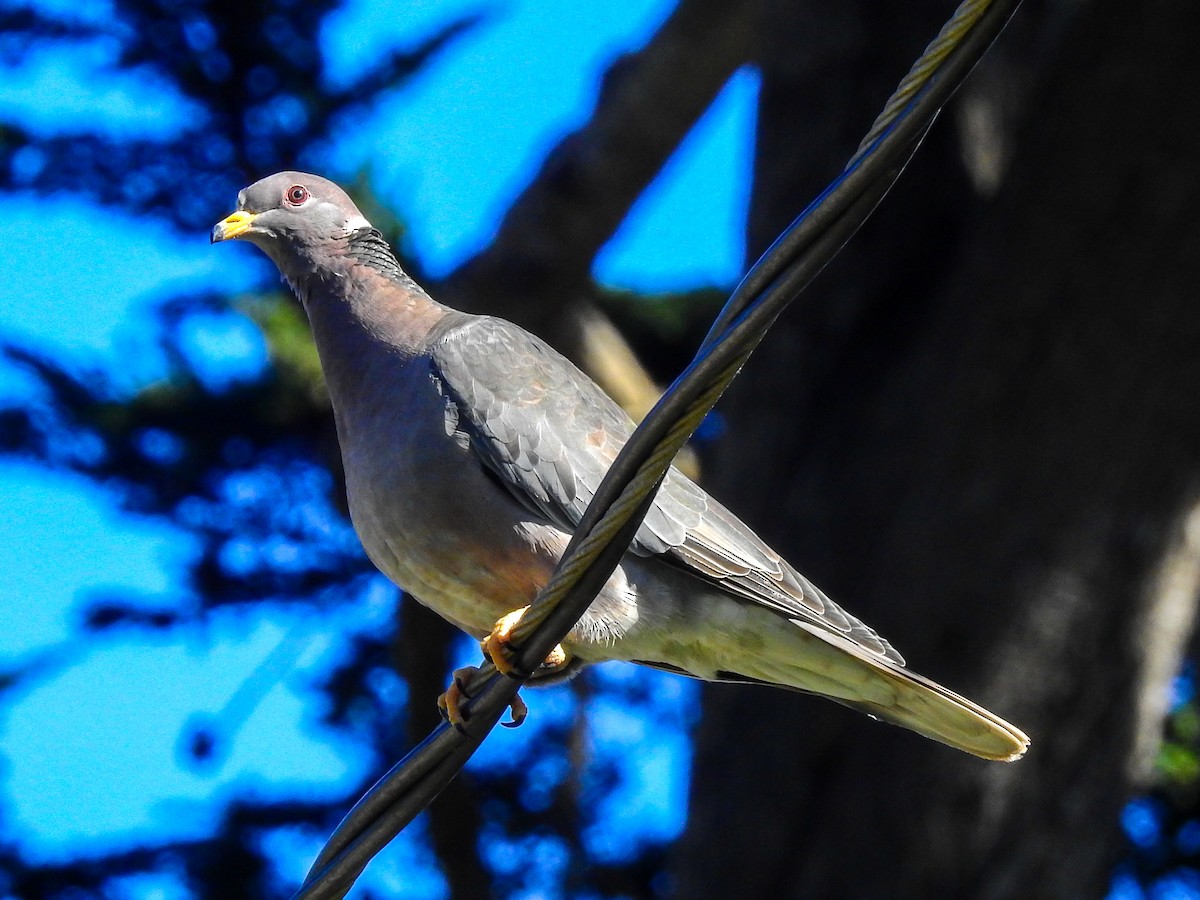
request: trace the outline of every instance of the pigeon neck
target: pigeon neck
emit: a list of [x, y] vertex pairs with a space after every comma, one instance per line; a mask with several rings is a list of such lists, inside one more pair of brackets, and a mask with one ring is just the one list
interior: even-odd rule
[[378, 231], [364, 227], [327, 246], [319, 259], [304, 259], [296, 272], [284, 270], [284, 275], [305, 308], [318, 340], [340, 332], [351, 334], [358, 332], [371, 341], [388, 345], [392, 352], [419, 351], [430, 328], [445, 315], [446, 308], [437, 303], [403, 270], [391, 249]]
[[409, 288], [420, 290], [416, 284], [401, 267], [391, 247], [384, 239], [381, 233], [372, 227], [356, 229], [347, 236], [345, 246], [345, 254], [357, 264], [373, 269], [381, 275]]
[[396, 370], [423, 353], [429, 332], [449, 311], [434, 301], [402, 270], [390, 248], [377, 231], [365, 229], [350, 234], [320, 265], [308, 269], [298, 278], [288, 279], [306, 311], [335, 406], [353, 402]]

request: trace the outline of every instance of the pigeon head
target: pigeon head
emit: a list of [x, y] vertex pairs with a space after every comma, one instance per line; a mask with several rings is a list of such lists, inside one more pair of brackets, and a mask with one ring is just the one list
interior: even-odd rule
[[334, 183], [319, 176], [297, 172], [280, 172], [254, 183], [239, 193], [236, 211], [212, 228], [212, 243], [233, 239], [247, 240], [262, 249], [286, 276], [319, 263], [354, 233], [372, 227], [344, 191]]

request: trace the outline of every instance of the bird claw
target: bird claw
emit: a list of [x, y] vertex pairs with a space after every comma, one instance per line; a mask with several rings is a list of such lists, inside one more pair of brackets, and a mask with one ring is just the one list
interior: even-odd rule
[[451, 684], [443, 694], [438, 697], [437, 704], [442, 715], [459, 732], [465, 734], [466, 717], [461, 708], [464, 701], [471, 699], [472, 695], [467, 692], [466, 687], [470, 682], [472, 676], [478, 669], [472, 666], [457, 669], [453, 672]]
[[[474, 673], [478, 671], [477, 667], [468, 666], [457, 669], [453, 672], [451, 684], [443, 694], [439, 696], [437, 703], [441, 714], [456, 730], [465, 735], [467, 717], [462, 708], [463, 702], [472, 699], [472, 695], [468, 693], [467, 688]], [[528, 716], [528, 707], [519, 695], [514, 695], [509, 705], [511, 720], [501, 723], [505, 728], [518, 728]]]
[[[480, 642], [482, 651], [500, 673], [513, 677], [519, 677], [511, 659], [510, 643], [513, 632], [529, 607], [524, 607], [506, 615], [499, 620], [487, 638]], [[466, 733], [465, 728], [467, 717], [462, 708], [464, 702], [473, 698], [466, 690], [478, 668], [471, 666], [454, 670], [451, 684], [438, 699], [438, 706], [444, 718], [461, 733]], [[528, 716], [528, 707], [518, 694], [510, 702], [510, 721], [500, 723], [509, 728], [519, 727]], [[555, 670], [564, 667], [570, 660], [561, 645], [556, 645], [539, 669]]]
[[[481, 643], [482, 652], [502, 674], [514, 677], [516, 669], [511, 660], [511, 652], [509, 648], [513, 633], [529, 607], [527, 606], [509, 613], [498, 620], [491, 633]], [[554, 647], [542, 665], [550, 670], [560, 668], [568, 662], [567, 655], [560, 644]], [[514, 710], [514, 722], [516, 717]]]
[[501, 722], [502, 726], [508, 728], [517, 728], [523, 724], [528, 715], [528, 707], [519, 695], [514, 695], [510, 705], [510, 720]]

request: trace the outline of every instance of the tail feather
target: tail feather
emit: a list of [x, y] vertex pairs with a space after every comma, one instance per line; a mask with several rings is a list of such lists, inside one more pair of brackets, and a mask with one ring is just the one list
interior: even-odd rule
[[869, 715], [907, 728], [932, 739], [983, 758], [1009, 762], [1019, 759], [1029, 747], [1030, 739], [1020, 729], [975, 703], [922, 676], [902, 670], [891, 673], [884, 667], [880, 674], [893, 677], [896, 689], [896, 703], [887, 706], [865, 701], [842, 701]]
[[[755, 670], [744, 675], [802, 691], [824, 695], [838, 702], [966, 752], [991, 760], [1013, 761], [1023, 756], [1031, 740], [1018, 728], [971, 701], [926, 678], [862, 648], [851, 641], [806, 622], [792, 620], [801, 629], [821, 642], [809, 642], [808, 653], [760, 656]], [[814, 653], [823, 644], [832, 652]]]

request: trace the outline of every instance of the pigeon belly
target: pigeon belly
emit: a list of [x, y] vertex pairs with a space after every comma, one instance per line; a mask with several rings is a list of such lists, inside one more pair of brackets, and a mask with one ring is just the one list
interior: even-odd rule
[[[492, 483], [479, 464], [461, 445], [410, 420], [387, 428], [393, 450], [384, 456], [368, 447], [362, 451], [363, 459], [346, 461], [348, 497], [352, 520], [371, 561], [406, 593], [477, 638], [487, 635], [500, 617], [529, 603], [550, 575], [557, 556], [550, 547], [540, 546], [523, 510]], [[355, 453], [358, 445], [350, 442], [347, 457]]]

